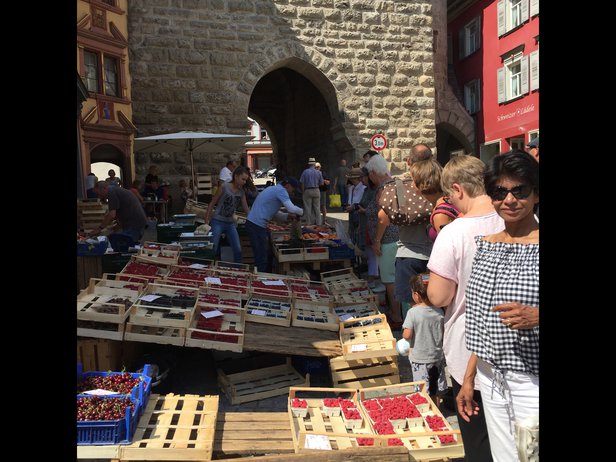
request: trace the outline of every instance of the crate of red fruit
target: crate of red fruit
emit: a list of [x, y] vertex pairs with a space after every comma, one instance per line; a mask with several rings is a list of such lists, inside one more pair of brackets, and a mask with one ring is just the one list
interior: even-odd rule
[[407, 399], [412, 403], [413, 403], [420, 413], [427, 413], [430, 409], [430, 404], [426, 396], [421, 393], [418, 392], [407, 395]]
[[[241, 307], [240, 295], [235, 293], [226, 294], [222, 291], [216, 291], [221, 293], [200, 294], [195, 314], [186, 335], [185, 346], [228, 351], [243, 352], [245, 318], [245, 311]], [[209, 302], [215, 306], [208, 305]]]
[[307, 416], [308, 410], [307, 405], [307, 401], [302, 399], [294, 398], [291, 402], [291, 409], [293, 416], [303, 418]]
[[250, 295], [250, 284], [252, 276], [248, 273], [242, 272], [234, 272], [213, 268], [207, 270], [207, 275], [205, 279], [205, 286], [209, 288], [216, 289], [230, 290], [240, 293], [244, 299], [248, 299]]
[[143, 373], [117, 372], [106, 372], [94, 371], [82, 372], [81, 364], [77, 365], [77, 397], [99, 396], [130, 397], [135, 399], [138, 405], [137, 410], [139, 417], [144, 410], [150, 396], [152, 379], [150, 375], [151, 371], [151, 365], [147, 364], [144, 367]]
[[139, 404], [137, 400], [125, 397], [109, 396], [77, 396], [77, 445], [106, 445], [127, 444], [131, 443], [136, 429], [139, 416]]
[[168, 266], [159, 264], [138, 261], [136, 256], [132, 256], [131, 259], [121, 271], [122, 274], [129, 274], [145, 278], [150, 282], [155, 282], [160, 278], [167, 276], [169, 272]]

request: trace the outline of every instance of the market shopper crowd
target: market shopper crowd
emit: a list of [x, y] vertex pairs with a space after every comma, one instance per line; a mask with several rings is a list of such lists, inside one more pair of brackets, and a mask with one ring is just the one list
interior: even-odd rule
[[[377, 280], [385, 286], [388, 321], [393, 331], [402, 328], [402, 337], [411, 341], [410, 361], [414, 380], [425, 380], [436, 404], [447, 391], [444, 379], [445, 365], [450, 375], [466, 457], [472, 461], [518, 461], [518, 451], [533, 451], [537, 448], [521, 448], [516, 436], [525, 418], [538, 416], [539, 364], [539, 232], [538, 215], [539, 191], [538, 138], [528, 145], [529, 152], [513, 151], [495, 156], [488, 165], [471, 155], [453, 157], [442, 167], [426, 144], [414, 145], [406, 159], [408, 170], [403, 176], [433, 207], [428, 221], [403, 225], [394, 224], [378, 202], [386, 185], [393, 181], [388, 162], [380, 153], [366, 151], [359, 166], [348, 168], [343, 158], [330, 181], [315, 157], [310, 157], [299, 179], [286, 175], [274, 184], [257, 193], [248, 169], [229, 161], [219, 174], [219, 185], [207, 208], [206, 223], [211, 225], [215, 252], [220, 255], [220, 235], [226, 235], [236, 263], [243, 262], [235, 215], [239, 208], [247, 214], [246, 225], [258, 272], [270, 272], [268, 222], [273, 219], [320, 226], [326, 220], [328, 192], [340, 194], [342, 210], [348, 212], [349, 237], [363, 255], [371, 288]], [[145, 181], [144, 189], [135, 181], [130, 191], [117, 184], [111, 171], [109, 180], [96, 182], [88, 176], [88, 193], [109, 200], [109, 213], [105, 216], [102, 227], [117, 219], [122, 231], [138, 242], [147, 223], [142, 197], [165, 197], [154, 165]], [[182, 202], [195, 195], [185, 179], [182, 188]], [[292, 202], [293, 194], [302, 197], [303, 209]]]

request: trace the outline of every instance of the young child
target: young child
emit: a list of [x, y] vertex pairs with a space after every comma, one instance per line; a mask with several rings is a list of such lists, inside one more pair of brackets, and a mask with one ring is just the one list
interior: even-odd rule
[[410, 281], [413, 300], [415, 304], [407, 313], [403, 325], [403, 338], [410, 342], [412, 350], [409, 356], [413, 377], [413, 381], [425, 381], [428, 385], [428, 392], [435, 404], [439, 406], [439, 395], [443, 395], [447, 390], [443, 349], [444, 314], [442, 309], [432, 305], [427, 295], [427, 287], [430, 273], [420, 273], [413, 276]]

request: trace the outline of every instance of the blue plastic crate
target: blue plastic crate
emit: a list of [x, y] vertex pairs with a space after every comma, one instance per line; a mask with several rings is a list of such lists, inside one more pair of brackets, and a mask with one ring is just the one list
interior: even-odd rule
[[[132, 378], [141, 378], [145, 384], [134, 388], [130, 396], [138, 401], [138, 415], [140, 416], [143, 412], [151, 395], [152, 379], [150, 375], [151, 365], [145, 364], [143, 373], [129, 373]], [[90, 377], [97, 376], [106, 377], [110, 375], [116, 375], [124, 373], [122, 372], [99, 372], [95, 371], [89, 372], [82, 372], [82, 367], [81, 363], [78, 363], [77, 368], [77, 383], [78, 383]], [[91, 395], [78, 394], [77, 397], [89, 396]], [[129, 396], [120, 394], [118, 395], [113, 395], [113, 397]]]
[[77, 241], [77, 256], [99, 256], [104, 254], [109, 244], [106, 237], [104, 240], [94, 243], [83, 241]]
[[[126, 414], [123, 419], [106, 421], [77, 421], [77, 445], [100, 445], [127, 444], [131, 443], [136, 429], [139, 417], [138, 413], [139, 409], [139, 404], [137, 400], [130, 399], [136, 407], [132, 413], [130, 408], [126, 410]], [[118, 396], [110, 396], [100, 398], [104, 399], [114, 398]]]
[[339, 245], [335, 246], [329, 247], [329, 260], [338, 259], [349, 259], [355, 257], [355, 253], [353, 248], [345, 244], [339, 240], [333, 240]]

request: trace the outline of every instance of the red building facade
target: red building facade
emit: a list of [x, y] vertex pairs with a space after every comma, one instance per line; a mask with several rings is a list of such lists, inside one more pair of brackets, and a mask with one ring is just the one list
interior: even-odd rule
[[524, 149], [525, 145], [539, 134], [539, 0], [480, 0], [463, 2], [449, 2], [458, 8], [455, 12], [450, 9], [448, 17], [448, 33], [451, 45], [450, 62], [453, 66], [458, 93], [465, 107], [475, 120], [476, 128], [476, 151], [485, 162], [495, 155], [516, 148]]

